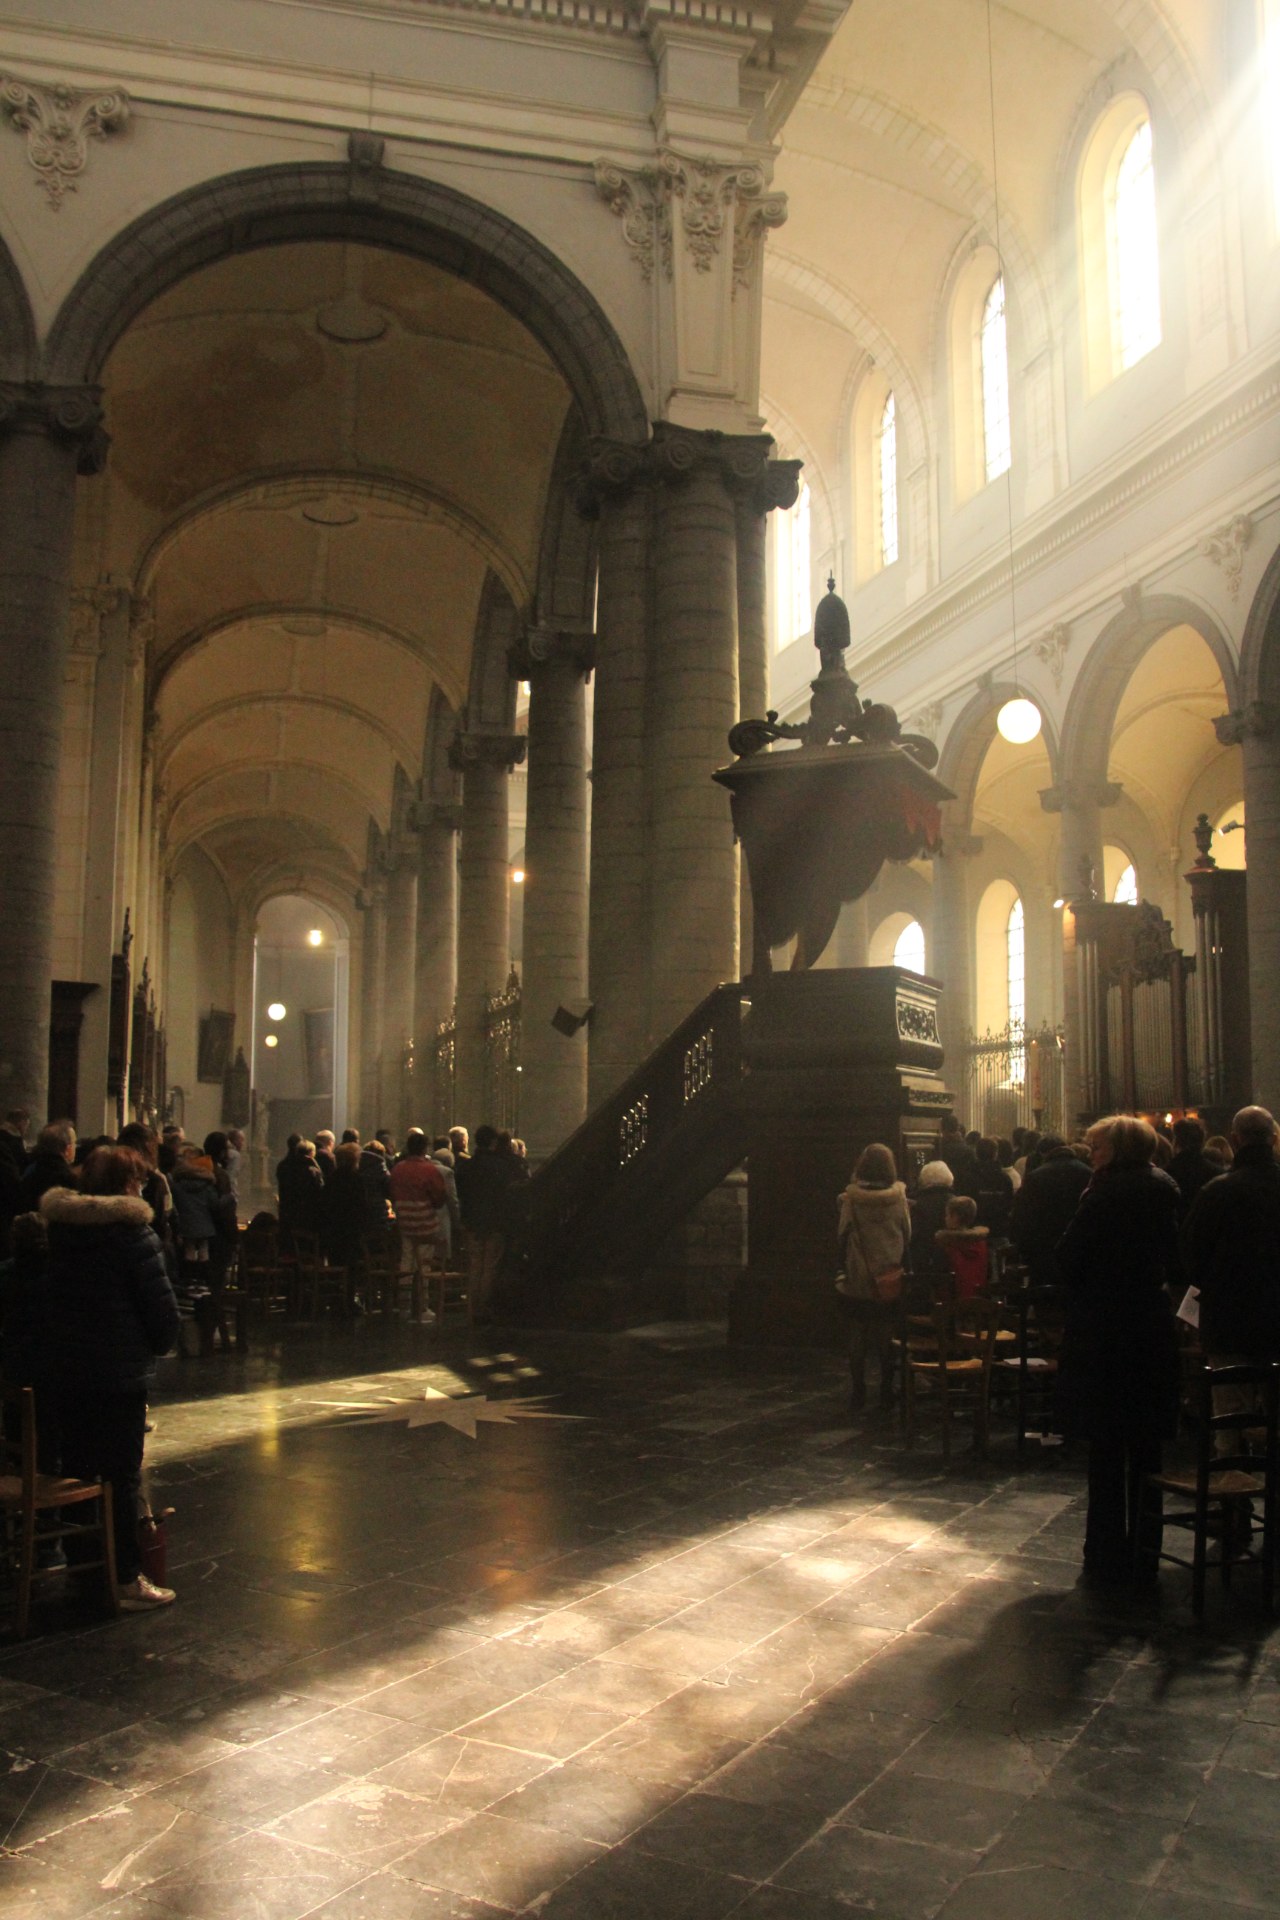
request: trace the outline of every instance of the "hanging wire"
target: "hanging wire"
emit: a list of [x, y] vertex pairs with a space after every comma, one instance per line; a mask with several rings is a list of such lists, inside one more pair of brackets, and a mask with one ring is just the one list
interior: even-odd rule
[[[999, 267], [1006, 328], [1006, 354], [1008, 335], [1008, 290], [1002, 240], [1001, 205], [997, 146], [994, 62], [993, 0], [986, 0], [986, 20], [991, 167], [994, 205], [995, 243]], [[1007, 542], [1013, 657], [1013, 679], [1016, 692], [1021, 694], [1018, 666], [1019, 655], [1014, 554], [1012, 483], [1012, 459], [1005, 470]]]

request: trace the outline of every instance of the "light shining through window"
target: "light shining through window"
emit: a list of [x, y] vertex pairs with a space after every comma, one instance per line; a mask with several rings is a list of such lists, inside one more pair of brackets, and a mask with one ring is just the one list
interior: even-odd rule
[[1011, 465], [1011, 432], [1005, 291], [1002, 275], [993, 283], [984, 306], [980, 334], [980, 358], [982, 393], [982, 412], [985, 478], [988, 483], [1008, 471]]
[[891, 391], [886, 398], [878, 429], [878, 492], [880, 561], [882, 566], [890, 566], [897, 561], [899, 554], [897, 477], [896, 408], [894, 395]]
[[1158, 346], [1162, 337], [1159, 273], [1159, 250], [1151, 123], [1144, 119], [1130, 139], [1117, 168], [1109, 220], [1110, 272], [1113, 307], [1113, 351], [1118, 370], [1127, 370]]
[[1025, 921], [1023, 903], [1019, 897], [1014, 899], [1009, 915], [1006, 932], [1008, 1002], [1010, 1040], [1010, 1079], [1012, 1084], [1020, 1086], [1025, 1083], [1026, 1063], [1025, 1040], [1026, 1001], [1025, 978]]
[[775, 644], [779, 650], [808, 632], [812, 624], [810, 569], [811, 519], [809, 487], [803, 484], [794, 506], [785, 513], [775, 513], [772, 518], [773, 542]]
[[1113, 895], [1113, 903], [1135, 905], [1139, 904], [1139, 897], [1136, 870], [1133, 864], [1129, 862], [1118, 878]]
[[912, 920], [902, 929], [895, 943], [893, 954], [893, 965], [914, 972], [923, 974], [925, 970], [925, 937], [923, 928], [918, 921]]

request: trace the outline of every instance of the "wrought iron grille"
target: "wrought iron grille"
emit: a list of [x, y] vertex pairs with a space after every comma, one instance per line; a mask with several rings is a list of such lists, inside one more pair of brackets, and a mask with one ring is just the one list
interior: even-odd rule
[[959, 1113], [969, 1126], [988, 1136], [1007, 1137], [1017, 1125], [1060, 1133], [1064, 1125], [1063, 1029], [1044, 1026], [1034, 1031], [1016, 1022], [1000, 1031], [970, 1036], [958, 1050], [954, 1070]]

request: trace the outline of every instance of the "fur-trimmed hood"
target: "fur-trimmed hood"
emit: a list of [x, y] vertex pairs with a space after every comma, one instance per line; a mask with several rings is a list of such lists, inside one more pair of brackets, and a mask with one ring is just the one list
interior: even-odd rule
[[39, 1213], [47, 1224], [62, 1227], [102, 1228], [116, 1226], [151, 1226], [153, 1209], [141, 1196], [84, 1194], [72, 1188], [56, 1187], [46, 1192], [40, 1200]]
[[860, 1209], [875, 1210], [900, 1208], [905, 1197], [905, 1188], [902, 1182], [896, 1181], [886, 1187], [872, 1186], [855, 1181], [846, 1188], [840, 1198], [855, 1205]]

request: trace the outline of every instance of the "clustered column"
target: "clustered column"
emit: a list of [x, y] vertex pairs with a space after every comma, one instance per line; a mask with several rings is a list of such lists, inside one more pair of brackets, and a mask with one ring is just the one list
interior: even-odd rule
[[596, 442], [581, 491], [583, 508], [600, 516], [600, 557], [592, 804], [589, 989], [593, 1009], [590, 1049], [590, 1100], [603, 1098], [712, 988], [739, 975], [739, 876], [728, 803], [710, 776], [728, 758], [727, 733], [740, 718], [767, 706], [763, 522], [770, 507], [791, 504], [798, 490], [798, 463], [771, 461], [768, 436], [734, 436], [659, 423], [648, 446]]
[[1103, 779], [1073, 779], [1041, 792], [1041, 804], [1046, 812], [1061, 814], [1059, 884], [1066, 906], [1063, 927], [1064, 1120], [1070, 1128], [1084, 1108], [1081, 1005], [1075, 954], [1075, 925], [1069, 902], [1092, 894], [1102, 877], [1103, 859], [1102, 809], [1117, 803], [1122, 787]]
[[52, 960], [56, 817], [77, 474], [100, 472], [106, 454], [96, 391], [2, 383], [0, 387], [0, 815], [6, 826], [5, 911], [0, 917], [0, 1111], [25, 1106], [42, 1121], [46, 1106]]
[[485, 1000], [503, 992], [510, 967], [507, 774], [525, 757], [525, 737], [473, 729], [458, 731], [451, 749], [451, 763], [462, 775], [462, 826], [459, 873], [458, 987], [456, 1009], [456, 1108], [472, 1124], [488, 1107]]
[[967, 871], [968, 861], [982, 851], [982, 839], [968, 834], [944, 816], [941, 851], [934, 858], [934, 969], [944, 983], [939, 1012], [943, 1044], [953, 1058], [972, 1024], [971, 924], [969, 910]]
[[391, 1127], [400, 1141], [407, 1125], [415, 1123], [418, 1116], [408, 1116], [406, 1066], [413, 1030], [418, 872], [408, 847], [403, 842], [392, 850], [387, 862], [385, 928], [385, 980], [379, 1101], [380, 1124]]
[[[420, 1124], [428, 1112], [438, 1116], [444, 1091], [435, 1082], [435, 1046], [438, 1029], [452, 1017], [456, 991], [456, 949], [458, 920], [457, 847], [462, 815], [458, 804], [427, 800], [417, 810], [418, 858], [416, 968], [414, 1003], [414, 1031]], [[451, 1111], [445, 1117], [447, 1124], [456, 1117]]]
[[1280, 1111], [1280, 954], [1280, 708], [1259, 700], [1218, 727], [1223, 744], [1239, 742], [1242, 749], [1248, 864], [1247, 896], [1253, 1097], [1274, 1112]]
[[583, 1031], [567, 1033], [551, 1023], [559, 1008], [569, 1009], [584, 996], [586, 973], [587, 898], [586, 887], [587, 803], [585, 720], [585, 679], [594, 659], [592, 635], [533, 625], [512, 658], [512, 669], [530, 684], [522, 998], [522, 1129], [532, 1158], [542, 1160], [582, 1122], [586, 1109], [587, 1055]]

